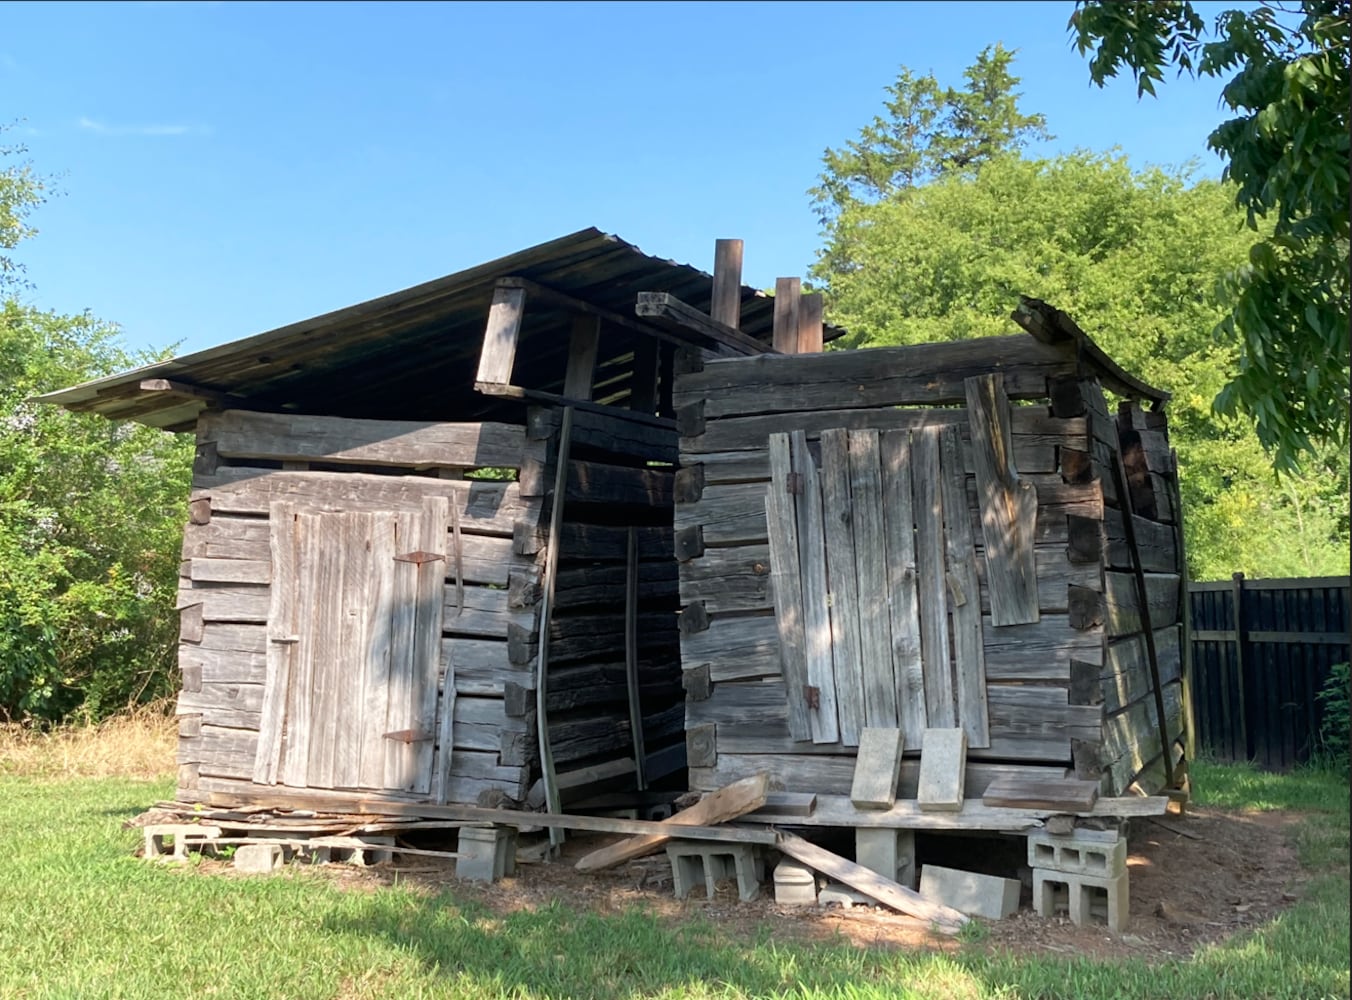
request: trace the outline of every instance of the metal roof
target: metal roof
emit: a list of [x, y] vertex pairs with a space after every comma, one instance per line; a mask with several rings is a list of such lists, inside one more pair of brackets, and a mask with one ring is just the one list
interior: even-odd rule
[[[189, 429], [205, 403], [164, 392], [142, 391], [143, 379], [167, 379], [251, 400], [262, 405], [330, 415], [420, 419], [483, 419], [514, 404], [475, 393], [473, 379], [495, 281], [513, 275], [625, 316], [632, 316], [639, 291], [668, 292], [702, 312], [711, 309], [712, 277], [693, 267], [647, 255], [618, 237], [589, 228], [436, 280], [240, 340], [42, 395], [40, 401], [170, 429]], [[514, 377], [516, 383], [555, 392], [561, 387], [568, 347], [570, 314], [548, 303], [528, 301]], [[742, 331], [768, 342], [773, 323], [773, 298], [753, 288], [742, 287]], [[606, 326], [598, 359], [597, 384], [605, 382], [607, 365], [621, 373], [639, 338], [632, 331]], [[606, 389], [609, 398], [622, 399], [627, 390], [622, 373]], [[844, 332], [828, 328], [827, 340]]]

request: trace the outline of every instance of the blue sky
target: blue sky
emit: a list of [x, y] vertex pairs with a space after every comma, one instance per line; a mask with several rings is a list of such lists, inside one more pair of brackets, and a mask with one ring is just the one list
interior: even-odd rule
[[20, 247], [34, 304], [66, 313], [86, 310], [122, 326], [127, 345], [201, 349], [395, 290], [594, 224], [653, 253], [710, 269], [715, 237], [745, 239], [745, 280], [760, 287], [807, 270], [820, 243], [808, 197], [825, 147], [842, 145], [881, 109], [884, 88], [904, 64], [955, 85], [981, 48], [999, 41], [1017, 50], [1024, 110], [1044, 112], [1057, 139], [1035, 153], [1119, 146], [1138, 163], [1177, 164], [1196, 157], [1208, 175], [1220, 172], [1204, 138], [1221, 117], [1216, 82], [1170, 81], [1157, 100], [1138, 102], [1130, 80], [1097, 91], [1066, 33], [1070, 2], [680, 4], [7, 4], [0, 46], [0, 121], [23, 119], [4, 139], [24, 142], [38, 171], [57, 175], [61, 194], [33, 215], [41, 235]]

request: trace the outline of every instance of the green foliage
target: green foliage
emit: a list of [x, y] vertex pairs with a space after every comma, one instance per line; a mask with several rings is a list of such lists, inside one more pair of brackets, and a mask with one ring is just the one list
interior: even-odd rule
[[1350, 685], [1352, 685], [1348, 662], [1332, 666], [1326, 682], [1317, 696], [1321, 704], [1323, 712], [1320, 735], [1320, 756], [1335, 768], [1347, 773], [1349, 765], [1349, 729], [1352, 724], [1352, 717], [1349, 713]]
[[1031, 141], [1050, 138], [1043, 115], [1021, 113], [1015, 88], [1020, 80], [1009, 72], [1015, 54], [998, 44], [982, 51], [974, 64], [966, 69], [964, 88], [942, 88], [932, 75], [917, 76], [905, 66], [895, 82], [887, 88], [886, 117], [878, 116], [841, 150], [827, 150], [823, 157], [825, 169], [812, 193], [825, 222], [850, 205], [891, 197], [945, 174], [972, 170], [1000, 154], [1021, 149]]
[[116, 344], [115, 329], [86, 316], [62, 317], [9, 301], [0, 306], [0, 715], [56, 720], [78, 709], [94, 717], [170, 691], [177, 620], [173, 612], [192, 443], [180, 436], [30, 402], [35, 395], [150, 360], [129, 355]]
[[1179, 451], [1191, 570], [1195, 579], [1224, 578], [1238, 570], [1257, 577], [1342, 573], [1346, 568], [1348, 461], [1345, 449], [1325, 449], [1318, 472], [1278, 481], [1248, 419], [1214, 414], [1210, 403], [1236, 364], [1236, 348], [1210, 334], [1225, 313], [1215, 291], [1217, 277], [1242, 264], [1255, 240], [1222, 184], [1193, 181], [1188, 172], [1157, 169], [1135, 172], [1122, 155], [1079, 153], [1043, 162], [999, 156], [971, 175], [952, 175], [876, 204], [857, 203], [843, 210], [828, 228], [828, 241], [812, 274], [825, 286], [832, 320], [851, 330], [849, 346], [918, 343], [1011, 333], [1009, 314], [1021, 293], [1045, 299], [1070, 313], [1121, 365], [1175, 396], [1169, 407], [1172, 441]]
[[1136, 77], [1139, 93], [1153, 94], [1166, 66], [1173, 64], [1181, 72], [1229, 78], [1221, 98], [1233, 115], [1210, 134], [1207, 145], [1226, 160], [1225, 174], [1250, 227], [1262, 234], [1246, 261], [1233, 271], [1224, 288], [1227, 311], [1216, 328], [1225, 339], [1237, 338], [1241, 346], [1236, 372], [1215, 400], [1221, 413], [1249, 413], [1279, 469], [1290, 471], [1324, 447], [1347, 448], [1349, 415], [1349, 106], [1352, 102], [1348, 6], [1339, 0], [1303, 0], [1298, 22], [1284, 25], [1279, 16], [1292, 13], [1272, 3], [1219, 13], [1207, 41], [1206, 25], [1190, 1], [1172, 0], [1143, 4], [1081, 0], [1069, 24], [1080, 53], [1091, 52], [1090, 77], [1099, 85], [1125, 67]]
[[[28, 212], [45, 201], [46, 182], [35, 174], [27, 162], [12, 163], [0, 171], [0, 291], [17, 282], [21, 267], [7, 254], [24, 239], [36, 233], [27, 221]], [[0, 159], [23, 155], [27, 150], [21, 145], [0, 145]], [[0, 125], [0, 135], [12, 126]]]

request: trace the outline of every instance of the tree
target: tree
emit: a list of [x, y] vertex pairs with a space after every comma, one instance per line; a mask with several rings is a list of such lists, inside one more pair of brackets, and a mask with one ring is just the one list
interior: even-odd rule
[[895, 83], [887, 87], [886, 117], [878, 116], [841, 150], [826, 150], [823, 157], [825, 169], [812, 193], [824, 222], [849, 205], [887, 198], [950, 172], [973, 169], [1002, 153], [1020, 149], [1032, 140], [1049, 139], [1044, 115], [1024, 115], [1018, 107], [1017, 78], [1009, 72], [1015, 54], [999, 44], [982, 50], [975, 63], [964, 71], [966, 85], [961, 89], [941, 88], [933, 75], [918, 76], [904, 66]]
[[1320, 472], [1278, 483], [1247, 418], [1213, 414], [1210, 402], [1236, 364], [1236, 346], [1210, 335], [1225, 311], [1215, 295], [1216, 277], [1243, 264], [1254, 241], [1224, 185], [1193, 181], [1188, 172], [1157, 169], [1135, 172], [1123, 155], [1079, 153], [1050, 160], [1026, 160], [1012, 155], [992, 159], [974, 173], [955, 173], [875, 204], [856, 204], [841, 211], [813, 274], [824, 285], [832, 321], [850, 330], [850, 346], [929, 342], [1010, 333], [1009, 314], [1020, 292], [1048, 300], [1071, 314], [1120, 364], [1175, 396], [1169, 406], [1172, 440], [1179, 451], [1191, 570], [1197, 578], [1227, 577], [1235, 570], [1262, 576], [1345, 573], [1348, 540], [1346, 451], [1326, 450]]
[[[32, 403], [38, 394], [156, 359], [158, 355], [135, 356], [118, 346], [116, 328], [86, 315], [63, 316], [30, 308], [11, 296], [0, 302], [0, 716], [56, 720], [78, 710], [94, 717], [172, 691], [177, 627], [174, 607], [192, 448], [187, 437]], [[9, 250], [31, 231], [26, 214], [41, 201], [42, 185], [25, 165], [0, 172], [0, 245]], [[18, 267], [6, 256], [0, 278], [12, 281]]]
[[[46, 182], [37, 176], [27, 162], [12, 163], [0, 171], [0, 252], [0, 292], [4, 291], [16, 282], [20, 268], [8, 253], [17, 247], [20, 242], [36, 232], [27, 222], [27, 214], [45, 200]], [[22, 145], [0, 145], [0, 158], [21, 156], [27, 152]], [[11, 126], [0, 125], [0, 134]]]
[[1187, 0], [1134, 3], [1081, 0], [1068, 25], [1081, 54], [1091, 52], [1090, 77], [1099, 86], [1125, 68], [1135, 76], [1139, 94], [1153, 93], [1169, 64], [1182, 72], [1229, 79], [1221, 98], [1234, 117], [1216, 126], [1207, 145], [1226, 160], [1225, 174], [1251, 229], [1262, 234], [1225, 284], [1226, 312], [1216, 327], [1221, 336], [1239, 338], [1240, 348], [1235, 374], [1217, 395], [1216, 406], [1222, 414], [1249, 413], [1256, 420], [1258, 435], [1280, 470], [1291, 471], [1326, 447], [1347, 448], [1349, 423], [1349, 118], [1350, 91], [1348, 6], [1341, 0], [1303, 0], [1295, 12], [1269, 1], [1250, 11], [1228, 10], [1217, 15], [1208, 41], [1205, 21]]

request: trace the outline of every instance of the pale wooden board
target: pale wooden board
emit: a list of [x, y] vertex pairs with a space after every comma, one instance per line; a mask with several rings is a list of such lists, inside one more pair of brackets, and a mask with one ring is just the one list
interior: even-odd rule
[[307, 787], [309, 750], [312, 729], [314, 688], [311, 620], [316, 610], [311, 600], [305, 576], [312, 571], [322, 557], [316, 514], [297, 513], [295, 517], [296, 551], [296, 601], [297, 605], [295, 643], [291, 663], [291, 680], [287, 698], [285, 739], [281, 764], [281, 783], [296, 788]]
[[190, 577], [194, 583], [203, 582], [257, 584], [268, 584], [271, 578], [271, 567], [267, 559], [223, 559], [198, 557], [190, 560]]
[[826, 552], [833, 663], [840, 742], [846, 746], [857, 746], [865, 721], [863, 665], [861, 660], [859, 602], [848, 447], [848, 430], [830, 429], [822, 432], [820, 473]]
[[[437, 733], [438, 647], [442, 629], [444, 580], [446, 575], [450, 522], [449, 505], [445, 497], [425, 499], [418, 529], [419, 549], [444, 558], [418, 565], [415, 587], [416, 616], [413, 646], [413, 729], [432, 738]], [[434, 761], [434, 741], [429, 739], [417, 743], [414, 758], [414, 778], [410, 789], [419, 794], [431, 793]]]
[[939, 428], [928, 428], [914, 434], [911, 444], [912, 481], [916, 527], [917, 579], [919, 590], [919, 625], [927, 722], [930, 727], [951, 728], [956, 721], [948, 626], [946, 567], [943, 528]]
[[519, 332], [523, 317], [526, 293], [522, 288], [496, 288], [492, 299], [475, 381], [477, 385], [510, 385]]
[[338, 646], [336, 658], [341, 675], [335, 685], [338, 702], [336, 712], [333, 782], [336, 787], [359, 787], [360, 769], [364, 728], [365, 690], [364, 668], [372, 635], [372, 607], [370, 586], [373, 576], [371, 554], [375, 514], [355, 512], [341, 516], [343, 574], [338, 603]]
[[343, 618], [342, 599], [344, 580], [348, 559], [343, 547], [345, 514], [317, 514], [314, 518], [317, 541], [317, 558], [301, 568], [300, 606], [310, 611], [302, 617], [302, 626], [309, 635], [308, 647], [311, 664], [312, 702], [306, 783], [308, 787], [335, 788], [335, 764], [343, 693], [346, 689], [340, 632]]
[[947, 562], [953, 646], [957, 722], [966, 732], [969, 745], [975, 749], [990, 746], [990, 732], [986, 698], [986, 677], [979, 591], [970, 519], [961, 471], [961, 441], [955, 429], [950, 427], [940, 431], [941, 479], [944, 513], [944, 533]]
[[782, 832], [778, 835], [777, 846], [783, 853], [800, 861], [817, 871], [836, 879], [891, 908], [926, 921], [944, 933], [955, 934], [967, 923], [967, 918], [957, 910], [926, 900], [914, 891], [815, 845], [793, 834]]
[[895, 802], [900, 776], [903, 746], [902, 733], [899, 729], [867, 727], [862, 731], [850, 796], [851, 802], [860, 809], [889, 809]]
[[911, 468], [910, 431], [885, 431], [879, 439], [887, 555], [887, 588], [898, 723], [902, 731], [906, 749], [919, 749], [922, 732], [928, 725], [921, 646], [917, 584], [915, 520]]
[[920, 772], [916, 800], [921, 809], [927, 811], [951, 811], [962, 809], [966, 768], [966, 732], [957, 728], [929, 728], [923, 733]]
[[884, 525], [882, 481], [879, 434], [873, 430], [849, 431], [848, 444], [852, 522], [858, 593], [859, 640], [864, 697], [865, 726], [890, 728], [898, 726], [897, 685], [894, 675], [888, 576], [889, 555]]
[[986, 788], [981, 800], [986, 806], [1042, 809], [1076, 813], [1087, 811], [1092, 808], [1099, 796], [1099, 782], [1067, 778], [1056, 780], [1011, 777], [999, 779]]
[[808, 450], [805, 436], [799, 432], [789, 436], [792, 467], [799, 474], [803, 492], [797, 496], [796, 510], [798, 521], [799, 554], [804, 604], [804, 625], [808, 683], [817, 690], [818, 704], [816, 708], [809, 706], [809, 718], [813, 743], [837, 743], [840, 737], [837, 712], [830, 615], [827, 599], [828, 585], [821, 487], [816, 464]]
[[656, 852], [674, 836], [683, 836], [682, 826], [711, 826], [731, 820], [765, 806], [768, 789], [768, 777], [762, 774], [740, 780], [705, 796], [692, 806], [676, 814], [660, 825], [665, 828], [671, 828], [672, 832], [656, 833], [629, 839], [594, 851], [578, 860], [573, 867], [580, 871], [592, 871], [603, 870], [632, 859]]
[[781, 671], [785, 683], [788, 731], [795, 741], [810, 741], [812, 737], [809, 713], [804, 694], [808, 679], [804, 629], [804, 609], [796, 518], [793, 499], [787, 488], [788, 476], [791, 470], [788, 437], [776, 434], [770, 439], [769, 448], [772, 481], [766, 489], [765, 503], [770, 531], [769, 555], [774, 582], [773, 591], [779, 642]]
[[1037, 491], [1031, 482], [1020, 477], [1014, 461], [1009, 401], [999, 373], [966, 378], [965, 383], [972, 455], [976, 478], [993, 621], [998, 626], [1022, 624], [1039, 620], [1038, 574], [1033, 556], [1038, 502]]
[[[253, 780], [261, 784], [274, 784], [278, 779], [295, 644], [290, 642], [269, 642], [266, 652], [266, 680]], [[268, 614], [271, 636], [288, 640], [298, 631], [296, 593], [297, 578], [296, 555], [297, 544], [295, 512], [288, 504], [274, 504], [269, 517], [273, 583], [269, 589], [270, 606]]]
[[373, 514], [370, 557], [369, 603], [370, 629], [367, 647], [358, 664], [358, 671], [362, 679], [362, 723], [360, 731], [360, 761], [358, 769], [358, 786], [365, 788], [383, 788], [388, 745], [383, 736], [389, 705], [392, 641], [392, 607], [394, 596], [399, 514], [388, 511]]
[[[391, 642], [389, 690], [384, 733], [414, 729], [414, 691], [416, 611], [418, 567], [414, 563], [394, 561], [393, 596], [391, 604]], [[413, 745], [394, 740], [385, 740], [385, 764], [383, 788], [408, 791], [414, 780], [415, 751]], [[417, 550], [421, 536], [419, 525], [420, 517], [412, 512], [401, 513], [396, 527], [396, 555]]]

